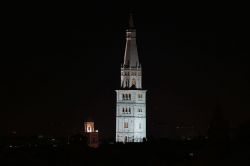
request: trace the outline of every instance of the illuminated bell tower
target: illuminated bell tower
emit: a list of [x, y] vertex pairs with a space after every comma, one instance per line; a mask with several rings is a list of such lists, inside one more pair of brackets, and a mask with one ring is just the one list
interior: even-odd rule
[[94, 126], [94, 122], [92, 121], [86, 121], [88, 122], [84, 122], [84, 135], [85, 135], [87, 139], [87, 143], [89, 147], [96, 148], [99, 146], [99, 141], [98, 130], [95, 130]]
[[126, 31], [126, 44], [125, 48], [124, 61], [121, 67], [121, 86], [120, 90], [116, 90], [116, 142], [142, 142], [145, 137], [146, 139], [146, 90], [142, 90], [142, 70], [137, 51], [136, 36], [136, 31], [134, 27], [133, 17], [130, 14], [129, 27]]
[[84, 131], [88, 133], [89, 132], [94, 132], [95, 131], [94, 128], [94, 122], [84, 122]]

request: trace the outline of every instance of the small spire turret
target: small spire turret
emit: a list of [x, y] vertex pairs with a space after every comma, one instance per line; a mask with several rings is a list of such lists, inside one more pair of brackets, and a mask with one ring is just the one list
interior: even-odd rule
[[135, 28], [133, 19], [133, 15], [134, 14], [130, 13], [129, 24], [129, 29], [134, 29]]

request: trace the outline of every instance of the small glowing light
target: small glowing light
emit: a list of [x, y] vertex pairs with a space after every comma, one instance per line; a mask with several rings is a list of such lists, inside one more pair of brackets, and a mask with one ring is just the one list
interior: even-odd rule
[[98, 132], [98, 130], [95, 130], [95, 132]]
[[44, 138], [44, 136], [42, 135], [38, 135], [39, 140], [40, 139]]
[[190, 151], [189, 156], [193, 157], [194, 155], [195, 154], [191, 152]]

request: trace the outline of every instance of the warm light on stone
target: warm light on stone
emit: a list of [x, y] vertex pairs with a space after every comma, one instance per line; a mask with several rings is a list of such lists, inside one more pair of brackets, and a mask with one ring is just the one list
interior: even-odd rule
[[89, 147], [96, 148], [99, 146], [99, 139], [98, 130], [95, 130], [94, 126], [94, 122], [84, 122], [84, 134], [87, 138], [87, 143]]

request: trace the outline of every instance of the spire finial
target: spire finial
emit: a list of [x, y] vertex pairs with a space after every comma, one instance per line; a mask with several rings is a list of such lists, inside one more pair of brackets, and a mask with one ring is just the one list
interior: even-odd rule
[[129, 24], [129, 28], [131, 29], [135, 28], [134, 27], [133, 14], [131, 13], [130, 12]]

